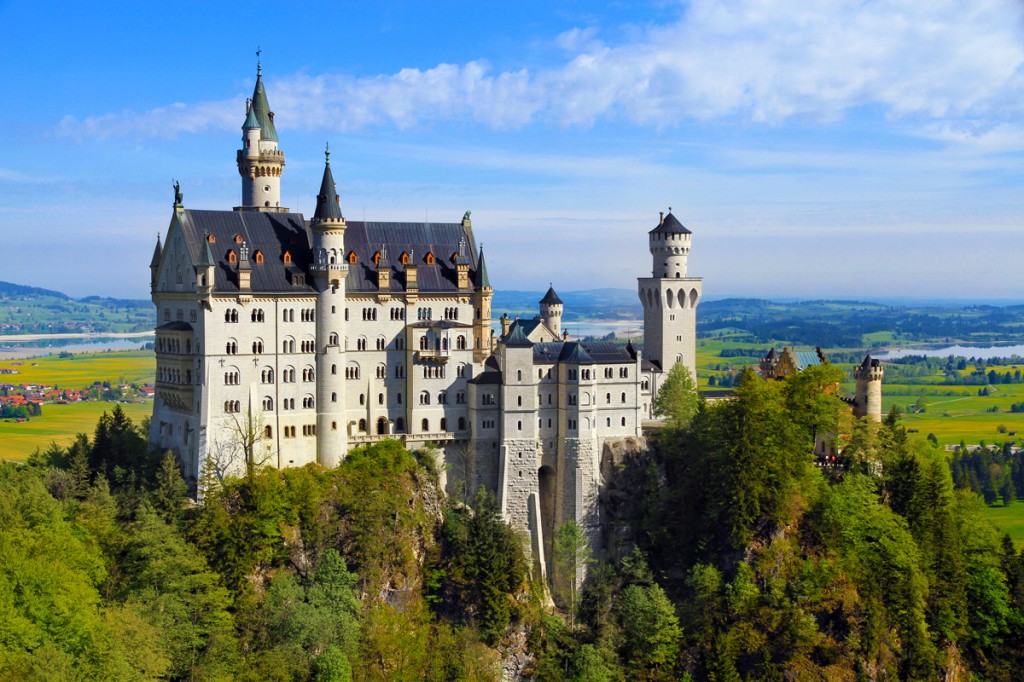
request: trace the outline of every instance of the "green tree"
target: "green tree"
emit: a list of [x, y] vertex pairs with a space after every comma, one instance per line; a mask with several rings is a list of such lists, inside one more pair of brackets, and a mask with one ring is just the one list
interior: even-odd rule
[[654, 584], [647, 586], [629, 585], [623, 591], [618, 611], [623, 634], [623, 657], [640, 679], [674, 679], [671, 672], [677, 655], [682, 632], [673, 606], [659, 585]]
[[677, 361], [669, 371], [659, 388], [653, 403], [654, 415], [666, 417], [673, 426], [682, 427], [689, 423], [697, 410], [698, 404], [698, 395], [693, 376], [684, 363]]
[[583, 528], [573, 520], [569, 519], [556, 530], [553, 546], [553, 556], [555, 572], [555, 591], [569, 614], [570, 628], [575, 629], [582, 578], [591, 560], [591, 550], [589, 541]]

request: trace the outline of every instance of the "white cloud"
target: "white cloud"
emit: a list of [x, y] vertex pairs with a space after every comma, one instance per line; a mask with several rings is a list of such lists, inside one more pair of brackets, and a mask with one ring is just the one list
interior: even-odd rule
[[[796, 116], [831, 122], [860, 107], [876, 108], [890, 119], [918, 123], [971, 121], [969, 126], [949, 125], [962, 136], [985, 135], [994, 124], [1008, 124], [1024, 112], [1024, 5], [1003, 0], [979, 0], [968, 3], [945, 0], [820, 1], [748, 0], [741, 2], [694, 1], [681, 8], [681, 18], [670, 24], [631, 32], [623, 42], [599, 41], [593, 28], [571, 30], [552, 39], [571, 56], [567, 62], [531, 72], [526, 69], [496, 72], [483, 59], [362, 78], [336, 74], [299, 74], [267, 81], [280, 126], [348, 131], [383, 124], [405, 129], [439, 120], [473, 122], [497, 129], [516, 129], [537, 121], [568, 126], [589, 126], [600, 120], [623, 120], [642, 126], [666, 127], [723, 117], [757, 123], [778, 124]], [[60, 123], [59, 133], [77, 137], [121, 135], [169, 136], [211, 127], [234, 128], [240, 123], [238, 100], [175, 105], [140, 113], [128, 111], [80, 119], [70, 115]], [[1009, 139], [1019, 140], [1019, 129]]]

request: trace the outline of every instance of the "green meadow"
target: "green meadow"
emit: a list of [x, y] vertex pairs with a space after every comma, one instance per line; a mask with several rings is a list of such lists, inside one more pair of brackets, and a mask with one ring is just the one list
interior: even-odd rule
[[[71, 443], [77, 433], [85, 433], [92, 437], [98, 420], [103, 413], [111, 411], [116, 403], [109, 402], [84, 402], [60, 405], [48, 404], [43, 406], [43, 415], [18, 424], [12, 420], [0, 420], [0, 459], [21, 461], [25, 459], [37, 449], [45, 449], [52, 441], [64, 447]], [[152, 414], [152, 402], [140, 404], [121, 404], [122, 409], [136, 423]]]
[[0, 383], [21, 384], [45, 384], [57, 386], [64, 389], [82, 389], [96, 382], [125, 383], [144, 383], [153, 381], [155, 377], [155, 357], [152, 351], [126, 351], [83, 354], [77, 354], [69, 358], [62, 358], [56, 355], [19, 359], [0, 360], [0, 368], [16, 369], [19, 373], [12, 375], [6, 374], [0, 375]]

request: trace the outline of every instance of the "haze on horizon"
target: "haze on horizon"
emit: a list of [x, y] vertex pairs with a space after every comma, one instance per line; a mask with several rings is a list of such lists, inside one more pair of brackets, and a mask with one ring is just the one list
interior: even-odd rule
[[668, 207], [695, 233], [689, 274], [704, 277], [707, 297], [739, 296], [860, 299], [1020, 299], [1015, 269], [1024, 253], [1024, 4], [1007, 0], [789, 3], [782, 0], [616, 3], [597, 8], [587, 2], [449, 3], [307, 4], [262, 7], [256, 17], [201, 3], [102, 5], [14, 0], [0, 4], [7, 99], [0, 113], [0, 217], [4, 280], [84, 295], [145, 298], [154, 239], [170, 222], [172, 179], [180, 179], [187, 208], [225, 209], [237, 205], [241, 189], [233, 159], [261, 45], [265, 82], [287, 160], [281, 191], [291, 209], [311, 214], [328, 140], [344, 212], [349, 219], [455, 221], [469, 209], [496, 288], [518, 290], [628, 288], [651, 268], [645, 234]]

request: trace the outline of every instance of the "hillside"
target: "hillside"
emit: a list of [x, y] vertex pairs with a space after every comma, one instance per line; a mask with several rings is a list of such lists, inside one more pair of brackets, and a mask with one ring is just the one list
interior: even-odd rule
[[155, 323], [155, 311], [150, 301], [143, 299], [119, 299], [96, 296], [90, 296], [76, 300], [59, 291], [0, 282], [0, 335], [39, 334], [83, 334], [99, 332], [134, 332], [151, 330]]

